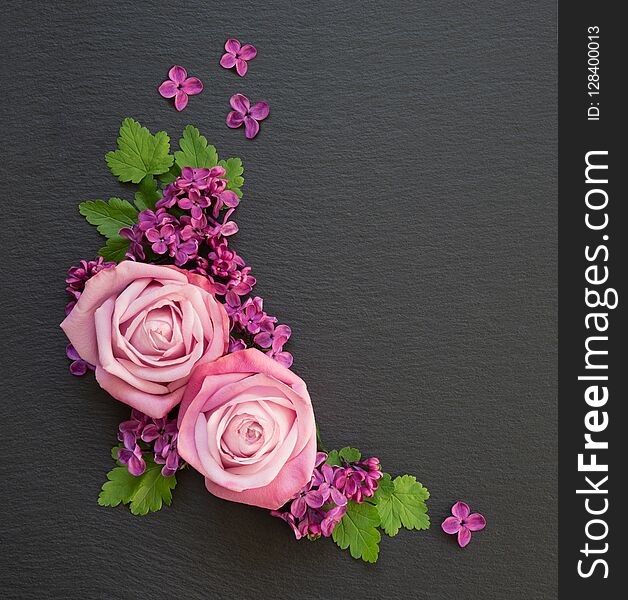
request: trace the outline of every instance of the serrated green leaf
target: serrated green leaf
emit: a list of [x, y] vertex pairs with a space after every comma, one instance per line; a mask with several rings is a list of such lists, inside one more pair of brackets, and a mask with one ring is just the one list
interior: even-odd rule
[[164, 503], [170, 507], [172, 499], [172, 491], [177, 484], [175, 475], [165, 478], [161, 473], [162, 465], [156, 464], [150, 456], [144, 456], [146, 463], [146, 469], [144, 473], [137, 477], [130, 474], [126, 466], [122, 466], [117, 460], [117, 450], [122, 446], [117, 446], [112, 449], [112, 456], [118, 465], [107, 474], [108, 481], [104, 484], [98, 498], [98, 503], [102, 506], [117, 506], [121, 504], [128, 504], [132, 513], [136, 515], [142, 515], [160, 510]]
[[139, 477], [140, 482], [130, 501], [130, 510], [135, 515], [144, 515], [150, 512], [155, 512], [161, 509], [164, 503], [170, 507], [172, 499], [172, 490], [177, 484], [175, 475], [166, 478], [161, 473], [162, 465], [154, 464], [148, 465], [144, 474]]
[[381, 538], [380, 532], [377, 528], [380, 522], [380, 518], [376, 507], [368, 503], [358, 504], [354, 502], [349, 502], [346, 513], [341, 520], [335, 527], [332, 533], [333, 541], [342, 549], [349, 548], [352, 558], [360, 558], [367, 562], [376, 562], [378, 557], [379, 549], [378, 545]]
[[347, 462], [356, 462], [361, 459], [361, 455], [360, 451], [354, 448], [346, 447], [339, 450], [339, 457]]
[[167, 172], [173, 164], [174, 158], [170, 153], [169, 136], [162, 130], [153, 136], [148, 129], [142, 126], [134, 119], [126, 118], [122, 123], [117, 140], [117, 150], [106, 153], [105, 158], [111, 171], [120, 181], [138, 183], [147, 175], [157, 175]]
[[122, 503], [125, 504], [129, 502], [133, 496], [139, 484], [139, 478], [130, 474], [126, 466], [117, 466], [107, 474], [108, 481], [103, 486], [98, 498], [98, 504], [102, 506], [110, 506], [115, 507]]
[[336, 466], [342, 466], [346, 462], [355, 462], [360, 460], [361, 454], [359, 450], [349, 447], [345, 447], [339, 450], [332, 450], [328, 453], [328, 457], [325, 463]]
[[218, 165], [223, 167], [226, 172], [224, 177], [227, 179], [227, 184], [226, 189], [234, 191], [241, 199], [242, 195], [241, 188], [244, 183], [244, 179], [242, 176], [244, 170], [241, 159], [237, 158], [228, 158], [230, 159], [218, 161]]
[[162, 196], [161, 192], [158, 188], [157, 183], [153, 175], [147, 175], [140, 183], [138, 192], [135, 193], [135, 204], [139, 211], [150, 210], [155, 210], [156, 203]]
[[106, 261], [110, 261], [118, 263], [124, 260], [127, 251], [129, 250], [130, 245], [130, 241], [120, 236], [119, 236], [108, 239], [105, 246], [100, 248], [98, 255], [102, 256]]
[[175, 160], [177, 165], [181, 168], [185, 167], [202, 168], [209, 168], [218, 165], [218, 156], [214, 145], [208, 145], [206, 138], [200, 134], [199, 130], [191, 125], [187, 125], [184, 130], [182, 137], [179, 142], [180, 150], [175, 153]]
[[375, 493], [373, 500], [376, 504], [380, 499], [384, 498], [388, 498], [394, 491], [394, 484], [391, 477], [388, 473], [383, 473], [383, 475], [378, 481], [378, 486]]
[[137, 222], [137, 216], [138, 212], [136, 208], [126, 200], [115, 198], [110, 198], [108, 202], [101, 200], [83, 202], [79, 204], [79, 211], [86, 219], [91, 224], [97, 226], [98, 232], [108, 238], [118, 237], [119, 230], [124, 227], [130, 227]]
[[421, 530], [428, 529], [430, 524], [426, 502], [429, 497], [429, 492], [413, 476], [406, 475], [395, 478], [394, 483], [394, 490], [389, 494], [375, 495], [376, 506], [381, 520], [381, 527], [390, 537], [397, 534], [401, 526], [410, 530], [414, 529]]
[[334, 466], [340, 466], [342, 465], [342, 461], [340, 459], [338, 450], [332, 450], [328, 452], [328, 457], [325, 463]]

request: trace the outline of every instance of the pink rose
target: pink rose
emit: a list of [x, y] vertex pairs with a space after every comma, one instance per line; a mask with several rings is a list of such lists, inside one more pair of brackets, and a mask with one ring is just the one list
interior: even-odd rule
[[230, 354], [214, 362], [196, 367], [188, 384], [179, 412], [178, 450], [182, 458], [205, 476], [207, 490], [220, 498], [270, 509], [279, 509], [311, 479], [316, 456], [316, 427], [310, 398], [303, 380], [286, 368], [256, 349], [247, 349]]
[[193, 368], [197, 365], [213, 361], [226, 353], [229, 341], [229, 322], [225, 308], [214, 298], [211, 285], [204, 277], [172, 267], [124, 261], [117, 266], [103, 270], [89, 280], [76, 305], [61, 326], [82, 359], [96, 366], [96, 378], [100, 385], [115, 398], [154, 418], [164, 417], [181, 399]]

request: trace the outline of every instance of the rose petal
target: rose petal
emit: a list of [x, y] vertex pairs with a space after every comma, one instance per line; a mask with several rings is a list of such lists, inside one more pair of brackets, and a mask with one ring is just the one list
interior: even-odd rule
[[246, 61], [252, 60], [256, 57], [257, 51], [254, 46], [250, 44], [247, 44], [242, 47], [238, 53], [239, 57], [240, 58]]
[[245, 96], [241, 94], [234, 94], [230, 99], [230, 104], [235, 111], [245, 114], [247, 113], [250, 107], [250, 103], [249, 99]]
[[168, 75], [171, 80], [176, 83], [182, 83], [187, 77], [187, 72], [182, 66], [174, 65], [169, 71]]
[[188, 100], [188, 94], [180, 90], [176, 95], [174, 104], [177, 111], [181, 111], [187, 106]]
[[441, 526], [444, 532], [450, 534], [454, 534], [458, 532], [461, 528], [460, 521], [458, 518], [452, 516], [445, 519]]
[[230, 53], [226, 53], [221, 57], [220, 64], [221, 66], [228, 69], [231, 68], [236, 64], [236, 60], [234, 55]]
[[230, 53], [234, 54], [239, 52], [241, 47], [240, 43], [237, 39], [233, 38], [229, 38], [226, 42], [224, 47], [227, 52]]
[[165, 98], [171, 98], [175, 96], [178, 90], [178, 85], [170, 80], [166, 80], [159, 86], [158, 90], [161, 96]]
[[244, 118], [245, 132], [245, 137], [249, 139], [253, 139], [257, 135], [259, 131], [259, 125], [257, 121], [251, 117], [247, 116]]
[[248, 68], [247, 62], [244, 60], [238, 58], [237, 60], [236, 58], [236, 72], [237, 72], [239, 76], [243, 77], [246, 73]]
[[466, 503], [462, 502], [458, 502], [452, 506], [451, 512], [454, 516], [460, 519], [465, 519], [470, 513], [470, 508]]
[[483, 529], [486, 525], [486, 520], [482, 515], [478, 513], [474, 513], [465, 518], [464, 523], [467, 528], [471, 531], [479, 531]]
[[199, 93], [203, 90], [203, 85], [199, 78], [193, 77], [188, 77], [182, 84], [181, 88], [186, 94], [191, 95], [195, 95]]
[[244, 120], [243, 114], [235, 111], [231, 111], [227, 116], [226, 121], [228, 127], [233, 128], [237, 128], [241, 126]]
[[466, 526], [462, 526], [458, 532], [458, 543], [460, 547], [465, 547], [471, 540], [471, 532]]
[[249, 115], [255, 119], [259, 121], [264, 119], [268, 117], [269, 113], [269, 107], [268, 103], [264, 102], [258, 102], [251, 106], [249, 111]]

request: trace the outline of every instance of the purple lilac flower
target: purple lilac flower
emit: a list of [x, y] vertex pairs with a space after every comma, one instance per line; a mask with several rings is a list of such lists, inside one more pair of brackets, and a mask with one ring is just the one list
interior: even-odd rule
[[190, 210], [192, 217], [196, 219], [200, 219], [203, 213], [203, 209], [210, 206], [210, 200], [207, 196], [203, 195], [196, 189], [189, 189], [186, 196], [178, 198], [178, 206], [185, 210]]
[[245, 96], [241, 94], [236, 94], [230, 98], [231, 107], [235, 110], [228, 113], [226, 120], [227, 126], [231, 128], [237, 128], [244, 124], [245, 130], [245, 138], [252, 139], [259, 133], [259, 122], [269, 116], [269, 105], [265, 102], [257, 102], [251, 106], [249, 99]]
[[165, 98], [175, 98], [174, 104], [177, 111], [182, 111], [187, 105], [189, 96], [198, 94], [202, 91], [203, 85], [199, 78], [193, 77], [187, 77], [187, 71], [181, 66], [175, 65], [169, 71], [168, 75], [169, 79], [165, 81], [159, 86], [158, 90], [161, 96]]
[[145, 235], [147, 240], [152, 243], [151, 249], [157, 254], [164, 254], [169, 251], [169, 247], [175, 240], [175, 229], [171, 222], [158, 228], [153, 228], [146, 230]]
[[194, 239], [185, 240], [181, 239], [178, 231], [172, 241], [169, 248], [170, 250], [170, 256], [174, 258], [175, 265], [182, 266], [188, 262], [191, 259], [195, 257], [198, 250], [198, 240]]
[[228, 352], [231, 353], [246, 349], [247, 347], [246, 343], [241, 339], [237, 339], [231, 336], [230, 337], [230, 341], [229, 345]]
[[180, 222], [184, 226], [180, 233], [181, 238], [186, 241], [191, 239], [195, 239], [202, 242], [208, 235], [208, 227], [207, 218], [203, 213], [199, 218], [195, 218], [192, 216], [185, 215], [181, 217]]
[[139, 476], [143, 474], [146, 468], [146, 464], [143, 458], [142, 450], [138, 444], [134, 444], [131, 448], [126, 446], [118, 450], [118, 459], [121, 464], [127, 465], [128, 472], [135, 476]]
[[275, 317], [269, 317], [263, 310], [263, 300], [259, 296], [252, 299], [250, 297], [242, 306], [239, 316], [240, 325], [251, 334], [257, 334], [269, 321], [273, 322], [276, 321]]
[[293, 357], [291, 353], [283, 350], [283, 345], [287, 342], [288, 338], [281, 336], [277, 336], [273, 339], [271, 347], [267, 354], [271, 358], [272, 358], [287, 368], [291, 367], [293, 363]]
[[[279, 511], [271, 511], [272, 515], [282, 519], [290, 525], [297, 539], [304, 537], [315, 539], [321, 536], [329, 537], [336, 525], [345, 515], [348, 499], [360, 503], [377, 488], [377, 480], [382, 477], [379, 460], [374, 458], [338, 466], [325, 464], [328, 454], [319, 451], [316, 457], [315, 468], [310, 482]], [[359, 486], [355, 490], [351, 487], [352, 496], [347, 496], [347, 481], [359, 481]], [[349, 476], [353, 472], [361, 474], [354, 478]], [[356, 494], [359, 488], [364, 488], [363, 494]], [[340, 477], [345, 479], [339, 482]]]
[[66, 315], [69, 314], [79, 298], [88, 280], [102, 270], [116, 265], [116, 262], [108, 262], [104, 261], [103, 257], [99, 257], [95, 260], [89, 261], [81, 260], [79, 266], [73, 266], [69, 268], [66, 279], [66, 290], [73, 298], [66, 307]]
[[139, 225], [136, 224], [131, 227], [125, 227], [119, 230], [119, 234], [130, 241], [129, 249], [125, 255], [132, 260], [145, 260], [145, 254], [142, 242], [144, 237], [144, 233]]
[[210, 186], [209, 179], [211, 177], [216, 177], [218, 173], [224, 174], [224, 169], [220, 168], [222, 173], [214, 171], [214, 174], [210, 168], [203, 168], [183, 167], [181, 171], [181, 176], [176, 181], [176, 187], [181, 190], [188, 190], [192, 189], [197, 190], [205, 190]]
[[175, 218], [167, 212], [165, 208], [158, 208], [155, 212], [149, 209], [143, 211], [138, 214], [138, 227], [144, 232], [153, 228], [159, 228], [165, 224], [174, 222]]
[[142, 453], [147, 451], [142, 449], [140, 443], [151, 445], [155, 463], [163, 465], [161, 472], [164, 477], [172, 476], [183, 464], [177, 450], [178, 429], [176, 419], [170, 420], [166, 418], [153, 419], [134, 409], [129, 420], [120, 423], [118, 438], [125, 446], [118, 451], [118, 458], [121, 463], [127, 465], [130, 472], [136, 476], [141, 475], [146, 467]]
[[451, 510], [453, 516], [446, 518], [441, 525], [443, 531], [448, 534], [457, 534], [457, 540], [460, 547], [464, 548], [471, 540], [471, 532], [483, 530], [486, 525], [486, 521], [483, 515], [476, 513], [471, 514], [470, 508], [466, 503], [458, 501], [454, 504]]
[[254, 342], [262, 348], [271, 348], [275, 340], [279, 338], [283, 340], [282, 346], [288, 341], [292, 334], [290, 326], [284, 325], [276, 325], [273, 321], [269, 320], [262, 325], [262, 330], [255, 335]]
[[75, 376], [83, 376], [88, 370], [95, 371], [95, 366], [82, 359], [72, 344], [67, 344], [66, 351], [67, 358], [72, 361], [69, 367], [70, 373]]
[[254, 59], [257, 54], [257, 50], [253, 45], [249, 44], [242, 46], [237, 39], [231, 38], [226, 41], [225, 46], [226, 53], [221, 57], [220, 64], [223, 68], [229, 69], [235, 66], [239, 76], [244, 77], [248, 68], [247, 61]]

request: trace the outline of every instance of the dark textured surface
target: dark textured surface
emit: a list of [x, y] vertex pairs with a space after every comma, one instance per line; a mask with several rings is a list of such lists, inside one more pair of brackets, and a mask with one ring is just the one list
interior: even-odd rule
[[[556, 597], [557, 500], [556, 493], [556, 27], [554, 2], [477, 1], [298, 3], [4, 2], [1, 22], [3, 227], [2, 231], [3, 433], [0, 597], [14, 599], [305, 598], [550, 599]], [[380, 457], [389, 471], [415, 473], [431, 491], [432, 530], [383, 539], [377, 566], [356, 562], [330, 542], [295, 543], [286, 525], [256, 509], [224, 502], [207, 495], [200, 476], [190, 471], [180, 476], [172, 508], [144, 518], [96, 505], [97, 494], [111, 463], [109, 451], [126, 407], [108, 398], [90, 377], [75, 379], [68, 374], [64, 338], [58, 327], [65, 302], [63, 279], [67, 266], [96, 253], [101, 239], [78, 215], [77, 202], [117, 194], [130, 196], [109, 174], [103, 160], [123, 116], [133, 116], [153, 130], [167, 129], [175, 138], [186, 123], [196, 124], [224, 156], [242, 156], [246, 170], [245, 199], [239, 211], [238, 249], [252, 263], [269, 310], [294, 328], [295, 369], [309, 384], [322, 433], [330, 447], [350, 443]], [[271, 116], [253, 143], [224, 125], [230, 95], [239, 91], [270, 102]], [[488, 526], [464, 552], [438, 528], [451, 503], [461, 497], [487, 516]], [[207, 89], [180, 115], [155, 90], [175, 62], [202, 78]], [[230, 34], [255, 43], [260, 52], [244, 80], [218, 66], [222, 45]]]

